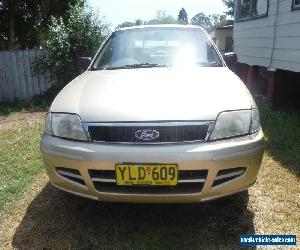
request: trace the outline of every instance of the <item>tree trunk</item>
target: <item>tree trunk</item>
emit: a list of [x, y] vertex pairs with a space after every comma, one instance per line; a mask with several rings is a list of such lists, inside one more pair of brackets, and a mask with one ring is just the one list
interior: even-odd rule
[[12, 17], [10, 17], [9, 25], [8, 36], [8, 49], [11, 50], [15, 49], [15, 33], [14, 18]]
[[9, 1], [8, 10], [8, 49], [11, 50], [15, 49], [15, 24], [16, 6], [16, 1], [12, 0]]

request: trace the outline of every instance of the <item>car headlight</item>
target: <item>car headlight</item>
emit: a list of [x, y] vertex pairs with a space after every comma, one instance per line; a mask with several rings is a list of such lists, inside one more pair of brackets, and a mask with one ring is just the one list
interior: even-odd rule
[[257, 109], [253, 109], [251, 110], [228, 111], [220, 113], [218, 117], [213, 130], [210, 136], [209, 140], [213, 140], [222, 139], [233, 137], [246, 135], [251, 134], [257, 132], [260, 128], [260, 122], [259, 113]]
[[45, 127], [45, 131], [47, 134], [59, 137], [70, 139], [85, 141], [89, 140], [88, 139], [83, 129], [83, 127], [79, 116], [75, 114], [52, 113], [51, 113], [50, 112], [46, 114]]

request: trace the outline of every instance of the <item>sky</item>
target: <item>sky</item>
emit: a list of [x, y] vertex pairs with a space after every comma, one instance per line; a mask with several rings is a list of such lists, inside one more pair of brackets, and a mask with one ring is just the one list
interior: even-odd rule
[[226, 9], [226, 8], [221, 0], [89, 0], [87, 1], [90, 6], [98, 8], [101, 12], [101, 14], [105, 16], [108, 22], [112, 23], [112, 28], [114, 28], [118, 25], [126, 21], [133, 21], [137, 19], [148, 20], [153, 18], [158, 10], [165, 10], [169, 14], [175, 17], [177, 17], [180, 9], [184, 7], [188, 15], [189, 20], [196, 14], [200, 12], [207, 14], [222, 14]]

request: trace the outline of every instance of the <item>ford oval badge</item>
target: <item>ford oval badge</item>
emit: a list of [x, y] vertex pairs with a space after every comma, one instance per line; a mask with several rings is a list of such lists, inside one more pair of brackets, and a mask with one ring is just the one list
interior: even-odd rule
[[135, 132], [135, 138], [136, 138], [142, 141], [151, 141], [156, 139], [159, 138], [159, 134], [160, 135], [158, 131], [157, 130], [147, 129], [142, 129]]

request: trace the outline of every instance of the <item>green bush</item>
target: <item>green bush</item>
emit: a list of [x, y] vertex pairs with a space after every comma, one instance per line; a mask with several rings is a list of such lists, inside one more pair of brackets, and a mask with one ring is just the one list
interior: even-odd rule
[[44, 71], [49, 70], [57, 78], [59, 85], [64, 85], [81, 73], [77, 63], [79, 56], [88, 56], [92, 57], [96, 52], [103, 41], [109, 32], [109, 27], [104, 18], [99, 16], [95, 11], [85, 6], [77, 5], [69, 9], [69, 18], [65, 21], [61, 18], [56, 18], [52, 17], [47, 36], [47, 43], [46, 47], [47, 51], [41, 58], [39, 58], [36, 64], [38, 69]]

